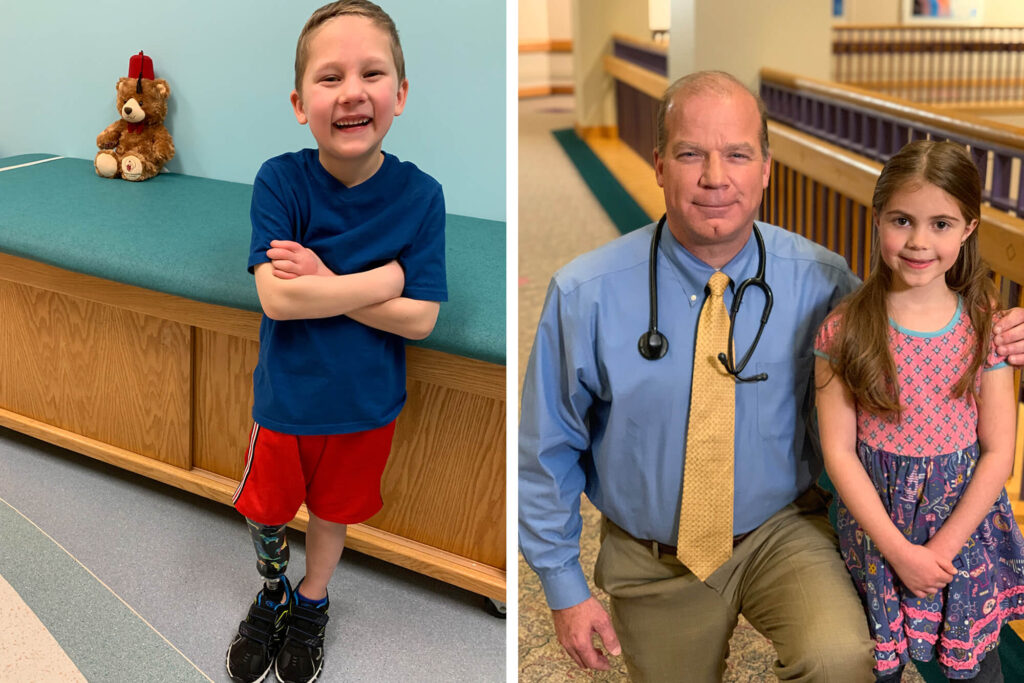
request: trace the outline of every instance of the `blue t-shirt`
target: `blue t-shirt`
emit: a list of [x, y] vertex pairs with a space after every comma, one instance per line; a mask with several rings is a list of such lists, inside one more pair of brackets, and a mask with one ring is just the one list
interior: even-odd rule
[[[252, 236], [248, 270], [269, 260], [266, 255], [271, 240], [293, 240], [313, 250], [330, 270], [339, 275], [366, 271], [397, 259], [405, 271], [404, 297], [432, 301], [447, 301], [444, 255], [445, 208], [440, 184], [413, 164], [386, 153], [381, 168], [365, 182], [349, 188], [329, 174], [319, 162], [317, 149], [307, 149], [267, 160], [255, 178], [251, 210]], [[317, 319], [278, 321], [264, 316], [261, 323], [259, 357], [253, 376], [254, 397], [253, 418], [260, 425], [288, 434], [340, 434], [372, 429], [389, 423], [398, 415], [406, 399], [404, 338], [372, 328], [345, 316]]]

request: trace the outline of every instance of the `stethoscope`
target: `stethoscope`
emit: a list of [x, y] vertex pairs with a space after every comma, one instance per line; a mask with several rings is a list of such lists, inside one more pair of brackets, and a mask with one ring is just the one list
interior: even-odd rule
[[[766, 256], [763, 239], [755, 222], [753, 230], [757, 245], [759, 262], [755, 277], [744, 280], [738, 287], [731, 306], [727, 353], [718, 353], [718, 359], [723, 365], [728, 373], [741, 382], [758, 382], [767, 380], [767, 374], [762, 373], [749, 377], [742, 377], [738, 374], [744, 370], [763, 332], [770, 315], [773, 303], [773, 293], [764, 278]], [[639, 353], [647, 360], [658, 360], [667, 353], [668, 340], [657, 328], [657, 252], [662, 232], [667, 216], [663, 215], [657, 225], [651, 243], [649, 266], [649, 328], [638, 340]], [[737, 366], [733, 361], [733, 340], [736, 315], [739, 309], [746, 289], [751, 286], [761, 289], [765, 296], [765, 300], [759, 328], [752, 344]]]

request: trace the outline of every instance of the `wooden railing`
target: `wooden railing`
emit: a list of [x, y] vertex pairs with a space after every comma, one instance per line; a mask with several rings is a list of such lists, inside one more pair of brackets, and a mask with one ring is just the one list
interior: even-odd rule
[[796, 76], [764, 68], [761, 72], [761, 93], [773, 118], [805, 132], [877, 161], [884, 161], [912, 139], [936, 138], [953, 140], [968, 148], [984, 180], [985, 200], [995, 207], [1024, 216], [1024, 177], [1021, 172], [1024, 155], [1024, 129], [965, 115], [954, 116], [926, 106], [844, 85]]
[[650, 159], [656, 142], [656, 120], [660, 99], [668, 85], [667, 72], [667, 50], [664, 44], [641, 41], [624, 36], [615, 35], [613, 39], [612, 54], [604, 56], [604, 70], [615, 79], [618, 137], [644, 159]]
[[[845, 256], [852, 270], [863, 278], [868, 273], [871, 257], [871, 199], [882, 162], [909, 140], [921, 138], [952, 139], [968, 147], [980, 169], [986, 167], [990, 197], [993, 173], [995, 151], [1016, 161], [1010, 170], [1020, 175], [1019, 160], [1024, 153], [1024, 132], [974, 121], [956, 121], [905, 102], [869, 95], [860, 90], [762, 69], [761, 91], [769, 111], [769, 134], [773, 156], [771, 181], [761, 208], [761, 219], [794, 231]], [[1009, 209], [1018, 210], [1015, 197], [1011, 208], [993, 201], [982, 206], [981, 253], [993, 271], [1002, 307], [1024, 306], [1024, 220]], [[1015, 477], [1020, 477], [1024, 452], [1024, 420], [1018, 418]], [[1024, 481], [1019, 496], [1024, 500]]]
[[833, 27], [833, 79], [838, 82], [913, 101], [935, 105], [957, 106], [1024, 107], [1024, 27], [979, 27], [846, 25]]

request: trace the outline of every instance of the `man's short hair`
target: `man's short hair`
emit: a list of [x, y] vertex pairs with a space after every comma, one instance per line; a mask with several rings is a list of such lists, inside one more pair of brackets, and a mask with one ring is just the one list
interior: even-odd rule
[[657, 151], [660, 156], [664, 155], [668, 137], [666, 122], [668, 110], [677, 94], [681, 94], [684, 99], [697, 94], [710, 93], [721, 95], [731, 95], [738, 89], [754, 98], [760, 116], [761, 126], [759, 137], [762, 156], [767, 159], [770, 150], [767, 129], [767, 111], [763, 100], [732, 75], [721, 71], [701, 71], [684, 76], [675, 81], [667, 88], [660, 101], [657, 117]]
[[339, 0], [316, 9], [307, 21], [300, 34], [297, 44], [295, 62], [295, 90], [301, 94], [301, 84], [308, 59], [308, 44], [314, 31], [329, 20], [339, 16], [348, 15], [364, 16], [390, 37], [392, 55], [397, 71], [399, 85], [406, 79], [404, 57], [396, 27], [390, 16], [379, 6], [368, 0]]

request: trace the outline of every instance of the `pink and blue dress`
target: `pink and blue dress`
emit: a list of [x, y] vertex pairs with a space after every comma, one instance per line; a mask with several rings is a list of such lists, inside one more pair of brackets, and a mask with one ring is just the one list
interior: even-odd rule
[[[978, 673], [980, 660], [997, 645], [1002, 623], [1024, 616], [1024, 541], [1004, 490], [953, 562], [958, 572], [946, 588], [931, 598], [917, 598], [909, 592], [840, 499], [837, 505], [837, 529], [841, 552], [865, 606], [875, 644], [876, 672], [888, 674], [910, 659], [929, 661], [936, 658], [949, 679], [970, 679]], [[938, 332], [922, 333], [904, 329], [890, 321], [889, 340], [897, 372], [903, 415], [898, 422], [857, 409], [857, 452], [894, 524], [915, 544], [925, 544], [941, 527], [966, 489], [978, 460], [977, 407], [971, 394], [953, 399], [950, 392], [970, 361], [975, 336], [969, 319], [959, 304], [951, 322]], [[815, 354], [826, 358], [841, 318], [835, 313], [825, 320], [815, 342]], [[991, 345], [989, 354], [975, 381], [980, 387], [981, 373], [1006, 365]]]

